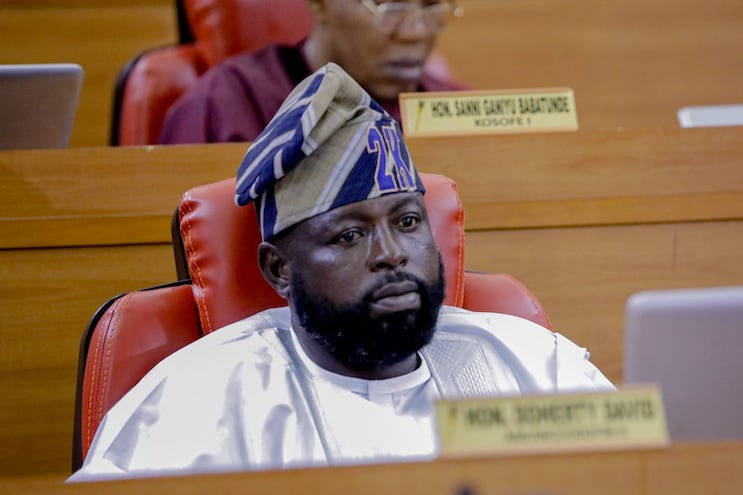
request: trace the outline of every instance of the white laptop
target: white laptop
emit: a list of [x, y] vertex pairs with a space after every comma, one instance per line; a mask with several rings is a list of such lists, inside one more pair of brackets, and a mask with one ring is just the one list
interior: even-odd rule
[[691, 106], [682, 108], [677, 111], [677, 116], [680, 126], [684, 128], [703, 127], [743, 126], [743, 104], [730, 104], [726, 105]]
[[707, 441], [731, 439], [743, 439], [743, 286], [646, 291], [633, 294], [627, 302], [625, 326], [624, 383], [660, 383], [666, 411], [669, 433], [673, 441]]
[[0, 65], [0, 149], [19, 149], [62, 148], [67, 147], [78, 103], [83, 81], [83, 69], [79, 64], [32, 64]]

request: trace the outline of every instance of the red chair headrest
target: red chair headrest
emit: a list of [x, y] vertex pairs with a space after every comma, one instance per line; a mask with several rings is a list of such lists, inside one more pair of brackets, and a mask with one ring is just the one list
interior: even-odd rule
[[201, 54], [210, 66], [233, 54], [245, 51], [255, 51], [271, 43], [280, 43], [291, 44], [299, 41], [309, 34], [312, 24], [312, 14], [304, 0], [185, 0], [185, 9], [192, 32]]

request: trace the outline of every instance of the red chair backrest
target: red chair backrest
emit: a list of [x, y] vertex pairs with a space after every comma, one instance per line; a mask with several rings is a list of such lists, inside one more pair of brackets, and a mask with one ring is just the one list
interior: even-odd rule
[[191, 285], [187, 282], [131, 292], [111, 299], [101, 307], [91, 320], [82, 338], [80, 346], [73, 439], [73, 472], [79, 468], [98, 427], [106, 412], [153, 367], [165, 357], [202, 336]]
[[209, 67], [232, 55], [246, 51], [255, 51], [273, 43], [296, 43], [308, 35], [312, 26], [313, 18], [305, 0], [182, 0], [185, 13], [198, 52]]

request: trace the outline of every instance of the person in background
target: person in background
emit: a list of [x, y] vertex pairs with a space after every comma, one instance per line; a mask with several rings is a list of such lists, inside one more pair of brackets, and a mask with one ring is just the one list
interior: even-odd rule
[[213, 471], [251, 470], [432, 459], [438, 455], [434, 403], [440, 399], [615, 389], [589, 359], [586, 351], [563, 336], [522, 318], [503, 314], [474, 312], [442, 305], [445, 291], [442, 260], [431, 230], [423, 197], [425, 189], [408, 152], [399, 125], [339, 66], [329, 63], [305, 80], [292, 92], [269, 125], [251, 144], [238, 170], [235, 201], [239, 206], [254, 202], [263, 239], [257, 254], [264, 277], [289, 306], [269, 309], [208, 334], [163, 360], [108, 412], [96, 434], [82, 468], [70, 478], [71, 482], [115, 477], [167, 475]]
[[455, 0], [386, 1], [382, 0], [307, 0], [314, 16], [313, 26], [309, 37], [295, 46], [271, 45], [257, 52], [237, 55], [210, 69], [171, 108], [166, 116], [160, 138], [161, 144], [251, 141], [263, 130], [292, 89], [301, 81], [328, 62], [333, 62], [344, 68], [391, 115], [399, 121], [398, 95], [402, 92], [455, 90], [464, 88], [461, 84], [433, 73], [425, 66], [437, 38], [449, 17], [463, 13]]

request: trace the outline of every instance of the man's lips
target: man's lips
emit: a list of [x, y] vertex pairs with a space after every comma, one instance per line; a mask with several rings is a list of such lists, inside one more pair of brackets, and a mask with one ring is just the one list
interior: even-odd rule
[[391, 77], [398, 80], [413, 82], [419, 81], [423, 74], [423, 62], [417, 59], [412, 59], [408, 60], [402, 60], [390, 61], [384, 64], [386, 74]]
[[420, 308], [421, 302], [417, 284], [411, 281], [405, 281], [386, 284], [372, 294], [372, 301], [370, 305], [371, 315], [375, 317], [407, 310], [412, 310]]

